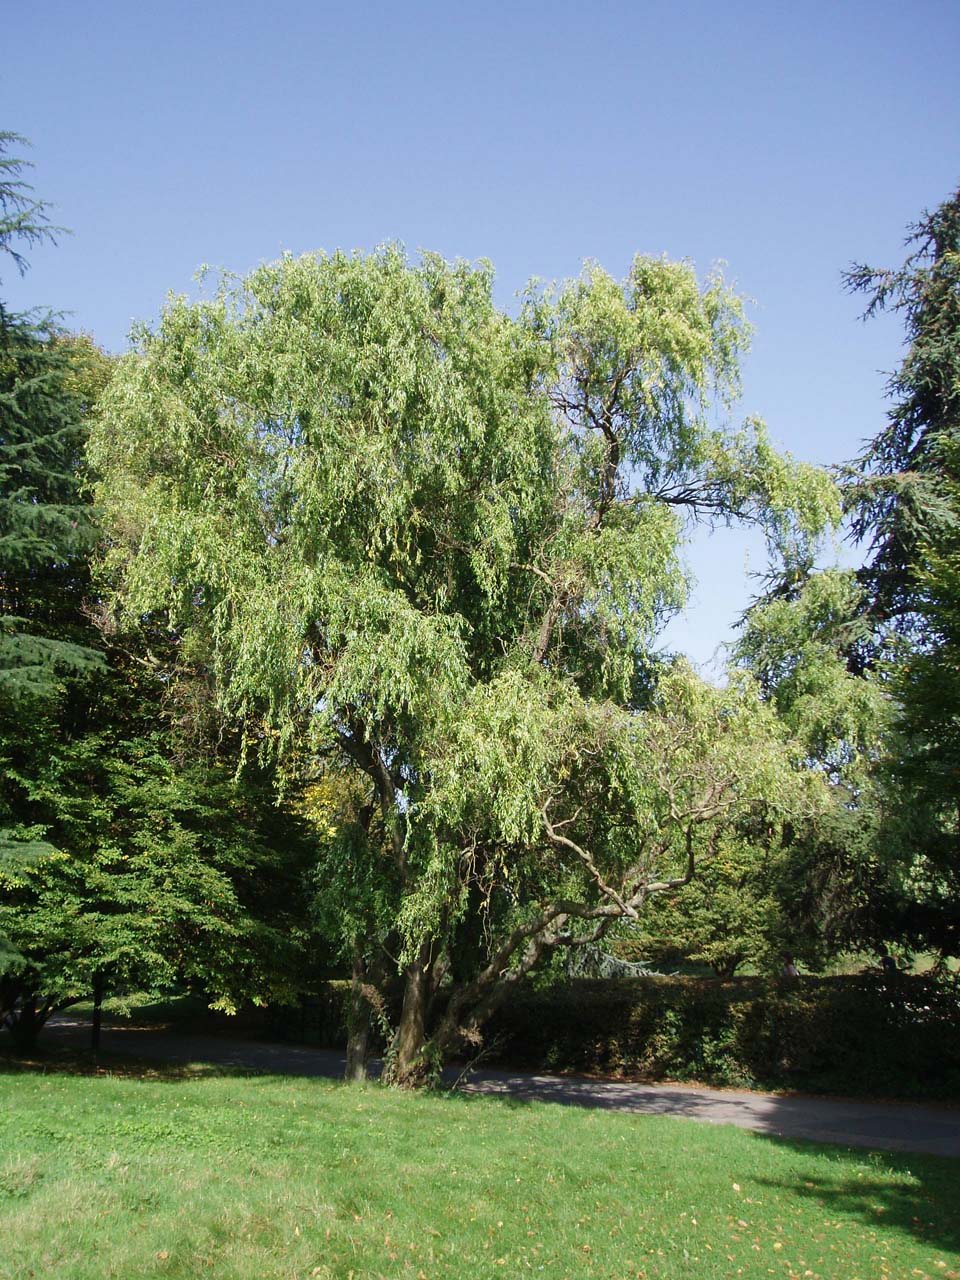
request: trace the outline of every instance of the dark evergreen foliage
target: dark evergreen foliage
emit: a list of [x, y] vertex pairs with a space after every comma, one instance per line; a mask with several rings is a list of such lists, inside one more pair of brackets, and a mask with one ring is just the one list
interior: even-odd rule
[[[0, 302], [0, 696], [51, 695], [61, 674], [95, 668], [102, 661], [86, 637], [80, 606], [87, 587], [86, 555], [92, 547], [93, 533], [88, 507], [81, 499], [77, 474], [85, 433], [82, 379], [77, 376], [77, 349], [50, 316], [10, 312]], [[0, 133], [0, 250], [9, 254], [22, 271], [26, 264], [18, 246], [34, 244], [52, 237], [44, 202], [32, 199], [30, 186], [19, 177], [24, 163], [2, 153], [19, 136]]]
[[[184, 716], [184, 699], [173, 705], [170, 671], [144, 658], [147, 645], [158, 643], [147, 627], [137, 639], [105, 636], [92, 622], [91, 561], [99, 534], [81, 480], [88, 423], [113, 362], [84, 335], [68, 335], [51, 316], [0, 308], [0, 1020], [27, 1046], [52, 1011], [81, 998], [190, 984], [226, 1008], [234, 1001], [290, 992], [307, 974], [298, 905], [308, 898], [301, 881], [311, 848], [307, 826], [277, 803], [272, 777], [251, 769], [236, 781], [237, 754], [222, 742], [218, 750], [192, 751], [175, 722]], [[21, 178], [24, 162], [3, 154], [20, 137], [0, 133], [0, 247], [22, 272], [27, 265], [21, 250], [54, 237], [45, 206]], [[201, 682], [182, 680], [187, 692]]]
[[855, 538], [870, 540], [872, 556], [862, 576], [869, 587], [873, 612], [885, 620], [914, 618], [925, 592], [918, 572], [924, 561], [924, 545], [955, 535], [960, 525], [957, 505], [946, 484], [957, 481], [956, 451], [960, 417], [960, 189], [915, 225], [907, 242], [916, 247], [899, 269], [881, 270], [856, 264], [845, 277], [849, 289], [868, 295], [867, 317], [885, 309], [902, 315], [908, 351], [901, 365], [888, 382], [893, 405], [885, 428], [873, 439], [860, 459], [847, 493]]
[[[28, 145], [27, 140], [15, 132], [0, 130], [0, 252], [9, 256], [22, 275], [28, 264], [20, 247], [37, 245], [55, 240], [57, 233], [64, 230], [50, 223], [48, 203], [34, 196], [32, 187], [22, 176], [29, 163], [20, 157], [8, 155], [10, 148]], [[4, 315], [3, 303], [0, 299], [0, 322]]]
[[305, 927], [306, 871], [312, 852], [308, 825], [276, 805], [272, 776], [250, 767], [239, 782], [234, 777], [236, 758], [191, 759], [177, 750], [177, 740], [158, 704], [162, 692], [157, 677], [115, 651], [108, 670], [93, 679], [74, 679], [64, 697], [39, 704], [27, 732], [19, 731], [11, 703], [0, 717], [0, 820], [16, 839], [45, 841], [38, 857], [0, 870], [0, 1012], [18, 1040], [28, 1046], [50, 1013], [98, 991], [108, 995], [191, 986], [225, 1009], [246, 999], [290, 998], [308, 978]]
[[960, 189], [914, 227], [908, 243], [916, 247], [900, 269], [883, 271], [857, 266], [846, 276], [849, 286], [868, 295], [867, 315], [889, 308], [903, 317], [908, 352], [888, 385], [893, 403], [886, 426], [865, 451], [848, 491], [855, 536], [871, 539], [872, 557], [860, 576], [868, 591], [877, 647], [888, 646], [887, 683], [897, 708], [883, 772], [886, 780], [886, 816], [880, 832], [888, 845], [889, 887], [885, 908], [887, 936], [948, 955], [960, 954], [960, 717], [960, 406]]

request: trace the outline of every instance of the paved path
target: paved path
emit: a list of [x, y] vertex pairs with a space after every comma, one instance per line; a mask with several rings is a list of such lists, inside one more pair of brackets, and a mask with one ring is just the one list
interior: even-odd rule
[[[472, 1071], [462, 1085], [463, 1091], [647, 1114], [659, 1114], [740, 1126], [770, 1135], [857, 1146], [960, 1157], [960, 1110], [915, 1104], [836, 1100], [805, 1096], [787, 1096], [680, 1085], [662, 1085], [484, 1070]], [[162, 1030], [109, 1025], [103, 1028], [101, 1046], [104, 1054], [126, 1054], [178, 1063], [206, 1063], [282, 1074], [337, 1078], [343, 1075], [344, 1056], [334, 1051], [206, 1036], [182, 1035]], [[77, 1045], [89, 1043], [90, 1024], [67, 1014], [53, 1018], [42, 1035], [49, 1041]], [[445, 1074], [452, 1084], [459, 1074], [454, 1070]]]

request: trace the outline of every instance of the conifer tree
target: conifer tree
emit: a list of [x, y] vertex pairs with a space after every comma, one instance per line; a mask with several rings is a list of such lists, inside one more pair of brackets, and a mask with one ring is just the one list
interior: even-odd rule
[[855, 534], [872, 539], [872, 557], [862, 575], [872, 594], [872, 610], [879, 634], [898, 632], [891, 684], [898, 710], [888, 766], [890, 844], [897, 850], [898, 904], [890, 928], [912, 945], [955, 957], [960, 951], [957, 902], [960, 897], [960, 784], [960, 479], [960, 188], [914, 226], [908, 242], [915, 248], [900, 268], [883, 271], [859, 265], [848, 274], [848, 284], [869, 296], [868, 314], [887, 308], [903, 317], [907, 351], [889, 386], [892, 404], [886, 425], [870, 443], [861, 461], [861, 473], [851, 490]]
[[[84, 437], [83, 378], [76, 377], [79, 357], [93, 354], [92, 344], [68, 339], [52, 315], [11, 311], [0, 299], [0, 697], [50, 696], [62, 674], [89, 670], [102, 661], [85, 640], [79, 604], [86, 587], [85, 559], [94, 535], [87, 507], [81, 500], [77, 473]], [[5, 154], [11, 145], [23, 141], [18, 135], [0, 132], [0, 248], [22, 273], [27, 265], [21, 249], [55, 238], [46, 203], [33, 197], [31, 186], [20, 177], [27, 162]]]
[[858, 474], [847, 490], [855, 537], [870, 540], [872, 555], [863, 577], [872, 594], [874, 612], [882, 620], [919, 621], [930, 593], [924, 572], [931, 553], [956, 540], [960, 522], [956, 498], [958, 433], [960, 429], [960, 188], [932, 212], [925, 212], [906, 241], [915, 248], [899, 269], [879, 269], [857, 264], [845, 277], [848, 288], [868, 295], [866, 317], [887, 309], [903, 318], [907, 350], [904, 360], [887, 384], [892, 404], [885, 427], [869, 443], [858, 464]]

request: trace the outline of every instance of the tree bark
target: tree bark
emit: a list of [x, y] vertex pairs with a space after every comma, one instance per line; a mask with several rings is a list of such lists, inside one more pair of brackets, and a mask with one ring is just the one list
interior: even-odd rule
[[16, 1053], [25, 1054], [33, 1052], [36, 1046], [38, 1036], [50, 1012], [50, 1007], [44, 1002], [39, 1000], [34, 996], [24, 998], [9, 1025]]
[[95, 1061], [99, 1052], [101, 1040], [103, 985], [102, 976], [98, 973], [94, 980], [93, 999], [93, 1009], [91, 1033], [91, 1047]]
[[428, 1065], [424, 1053], [428, 1007], [431, 992], [425, 960], [422, 956], [407, 968], [402, 1011], [393, 1046], [392, 1062], [387, 1071], [387, 1082], [407, 1087], [414, 1087], [424, 1083], [428, 1074]]
[[357, 947], [354, 956], [351, 991], [347, 1017], [347, 1046], [345, 1080], [351, 1084], [366, 1081], [366, 1070], [371, 1012], [369, 1003], [362, 989], [366, 978], [366, 967], [361, 951]]

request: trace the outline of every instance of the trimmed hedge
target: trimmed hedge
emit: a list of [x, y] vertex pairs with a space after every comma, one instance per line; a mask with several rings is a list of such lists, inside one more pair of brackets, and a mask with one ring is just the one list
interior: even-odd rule
[[597, 981], [575, 980], [547, 989], [522, 991], [490, 1024], [485, 1038], [501, 1063], [532, 1069], [703, 1082], [708, 1084], [878, 1096], [960, 1098], [960, 1000], [956, 988], [924, 978], [900, 975], [888, 980], [868, 976], [782, 980], [755, 979], [647, 978]]
[[[568, 981], [548, 988], [520, 990], [486, 1027], [484, 1063], [534, 1070], [662, 1080], [694, 1081], [715, 1085], [880, 1097], [960, 1099], [960, 989], [922, 977], [901, 975], [888, 979], [865, 975], [800, 979], [668, 977]], [[330, 982], [300, 1009], [275, 1010], [271, 1019], [273, 1036], [328, 1046], [345, 1045], [345, 1012], [350, 983]], [[374, 1033], [370, 1048], [379, 1053], [384, 1047]]]

